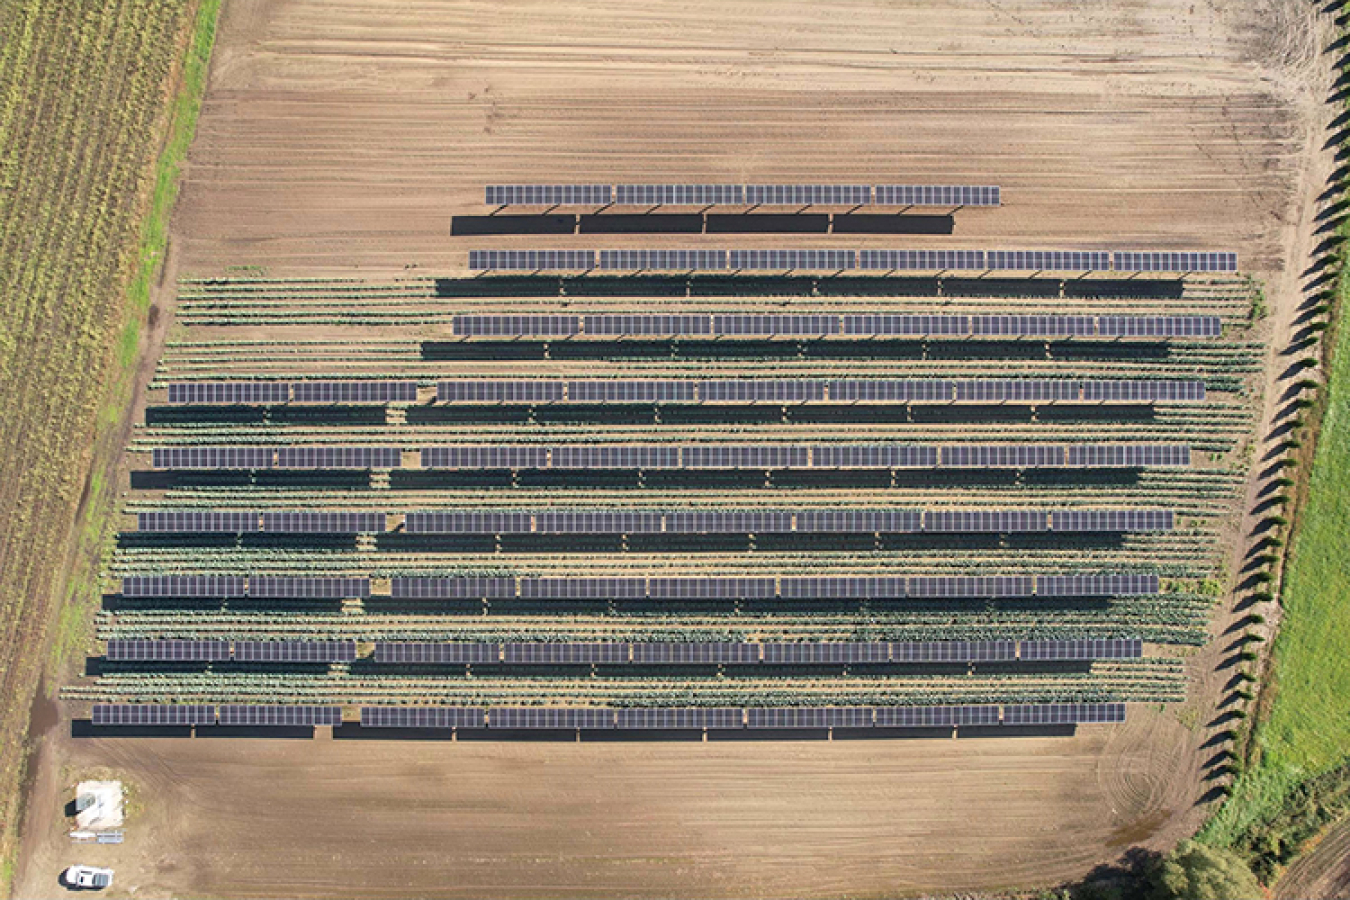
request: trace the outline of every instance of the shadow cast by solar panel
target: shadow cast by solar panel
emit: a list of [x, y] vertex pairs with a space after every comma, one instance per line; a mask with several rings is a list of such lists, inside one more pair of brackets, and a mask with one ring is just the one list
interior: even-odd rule
[[135, 490], [166, 490], [189, 487], [248, 487], [253, 481], [250, 471], [213, 470], [205, 471], [171, 471], [139, 470], [130, 473], [130, 487]]
[[1042, 361], [1048, 358], [1044, 343], [1034, 340], [1010, 340], [990, 341], [975, 339], [945, 339], [931, 340], [925, 345], [926, 353], [925, 358], [945, 360], [990, 360], [1001, 359]]
[[908, 276], [861, 276], [840, 275], [818, 279], [817, 288], [819, 294], [825, 296], [892, 296], [939, 297], [942, 292], [940, 279]]
[[688, 291], [689, 276], [683, 275], [636, 274], [625, 275], [590, 275], [583, 277], [572, 277], [564, 280], [566, 294], [570, 297], [589, 296], [684, 297]]
[[354, 551], [357, 547], [357, 535], [348, 533], [249, 533], [240, 536], [239, 545], [241, 549], [293, 549], [297, 550], [316, 549]]
[[992, 277], [983, 278], [947, 277], [942, 280], [943, 295], [951, 297], [1045, 299], [1060, 299], [1063, 283], [1062, 279], [1033, 277], [1022, 278]]
[[639, 214], [601, 213], [597, 214], [582, 214], [579, 218], [579, 233], [584, 234], [650, 234], [667, 233], [698, 234], [703, 231], [703, 219], [701, 213], [661, 213]]
[[240, 535], [228, 533], [168, 533], [128, 531], [119, 533], [117, 539], [117, 546], [122, 549], [196, 548], [211, 548], [226, 549], [238, 547]]
[[1011, 533], [1004, 536], [1007, 548], [1025, 550], [1118, 550], [1123, 548], [1132, 536], [1128, 533], [1120, 532], [1094, 532], [1088, 533], [1068, 532], [1041, 532], [1039, 533]]
[[1147, 361], [1166, 360], [1175, 355], [1173, 345], [1163, 342], [1117, 339], [1103, 340], [1079, 339], [1071, 341], [1051, 341], [1050, 346], [1050, 356], [1057, 360], [1108, 361]]
[[196, 737], [211, 739], [235, 739], [244, 738], [294, 740], [312, 740], [315, 735], [315, 726], [251, 726], [212, 725], [196, 727]]
[[[416, 614], [466, 616], [483, 616], [483, 605], [481, 599], [423, 599], [380, 597], [373, 596], [363, 600], [363, 607], [367, 612], [385, 614]], [[499, 601], [493, 600], [494, 609]]]
[[126, 597], [119, 593], [103, 594], [101, 607], [106, 611], [112, 612], [127, 611], [188, 611], [217, 612], [225, 607], [226, 601], [222, 598], [130, 597]]
[[816, 284], [820, 279], [804, 276], [719, 275], [697, 275], [689, 278], [689, 296], [797, 296], [808, 297], [816, 294]]
[[843, 728], [833, 730], [833, 740], [840, 741], [881, 740], [953, 740], [953, 729], [949, 727], [905, 727], [873, 727], [871, 728]]
[[1021, 477], [1023, 482], [1029, 485], [1049, 486], [1054, 485], [1088, 485], [1130, 487], [1139, 485], [1145, 470], [1138, 468], [1122, 468], [1120, 469], [1031, 469], [1023, 471]]
[[905, 234], [950, 235], [954, 233], [954, 215], [849, 213], [834, 215], [833, 234]]
[[[830, 737], [829, 730], [824, 728], [747, 728], [743, 729], [710, 729], [707, 733], [708, 741], [731, 742], [814, 741], [828, 741]], [[858, 729], [863, 732], [868, 729]]]
[[516, 215], [507, 214], [503, 215], [459, 215], [452, 217], [450, 232], [452, 236], [512, 235], [566, 235], [575, 232], [577, 220], [575, 215], [556, 214]]
[[496, 548], [495, 536], [489, 535], [408, 534], [404, 533], [385, 533], [376, 536], [376, 548], [381, 551], [443, 553], [493, 553]]
[[87, 657], [85, 663], [85, 675], [95, 677], [107, 674], [130, 673], [161, 674], [201, 674], [207, 672], [210, 664], [204, 661], [153, 661], [109, 660], [104, 657]]
[[994, 726], [964, 726], [957, 729], [956, 739], [1025, 738], [1057, 738], [1072, 737], [1076, 734], [1077, 726], [1072, 724], [1058, 725], [1016, 725], [1005, 724]]
[[764, 487], [771, 489], [814, 489], [821, 490], [840, 489], [885, 490], [891, 488], [891, 476], [888, 470], [867, 470], [861, 469], [837, 470], [782, 469], [771, 471]]
[[176, 739], [191, 738], [193, 733], [192, 726], [130, 726], [126, 725], [108, 726], [95, 726], [90, 719], [71, 719], [71, 738], [149, 738]]
[[260, 406], [148, 406], [145, 411], [146, 425], [153, 426], [218, 423], [229, 424], [243, 424], [262, 423], [266, 418], [271, 408]]
[[532, 414], [532, 407], [525, 405], [478, 405], [470, 406], [438, 405], [409, 407], [406, 411], [406, 419], [409, 424], [427, 424], [469, 422], [490, 422], [514, 424], [524, 424], [530, 421]]
[[439, 278], [435, 280], [435, 295], [444, 298], [467, 297], [521, 296], [558, 296], [562, 289], [562, 280], [559, 276], [525, 275], [484, 275], [472, 278]]
[[992, 422], [1024, 424], [1035, 421], [1034, 411], [1030, 406], [1018, 404], [997, 405], [979, 404], [926, 405], [917, 404], [910, 407], [910, 421], [917, 423], [933, 423]]
[[827, 234], [831, 228], [829, 215], [812, 213], [790, 214], [753, 213], [741, 214], [719, 214], [709, 213], [707, 217], [707, 234], [796, 233]]
[[[489, 742], [504, 741], [526, 743], [575, 743], [579, 739], [576, 729], [516, 729], [494, 728], [457, 729], [457, 740], [462, 741]], [[584, 742], [597, 730], [583, 730], [580, 737]]]
[[546, 341], [533, 339], [499, 340], [461, 340], [452, 341], [423, 341], [420, 346], [420, 356], [425, 361], [478, 360], [484, 359], [497, 360], [521, 359], [528, 360], [541, 360], [547, 358], [553, 345]]
[[758, 405], [721, 405], [713, 406], [681, 405], [663, 406], [660, 411], [661, 421], [666, 424], [773, 423], [783, 421], [784, 415], [782, 407], [766, 404]]
[[638, 406], [599, 404], [559, 404], [557, 405], [542, 405], [534, 407], [534, 419], [540, 423], [597, 422], [619, 424], [645, 424], [652, 421], [655, 414], [651, 405]]
[[1185, 283], [1182, 279], [1160, 278], [1121, 279], [1097, 278], [1069, 279], [1063, 282], [1064, 298], [1079, 299], [1181, 299], [1185, 291]]
[[143, 490], [166, 490], [198, 487], [327, 488], [361, 489], [370, 487], [370, 471], [352, 470], [295, 470], [259, 469], [255, 470], [189, 470], [167, 471], [135, 471], [131, 473], [131, 488]]
[[690, 728], [686, 729], [630, 729], [617, 728], [610, 730], [583, 731], [582, 740], [597, 743], [664, 743], [687, 742], [703, 743], [703, 729]]
[[636, 470], [521, 470], [517, 476], [517, 482], [521, 488], [547, 487], [552, 488], [592, 488], [634, 490], [639, 488], [641, 480]]
[[1046, 422], [1089, 422], [1098, 423], [1115, 422], [1135, 424], [1157, 421], [1158, 415], [1156, 408], [1151, 405], [1118, 404], [1101, 405], [1062, 403], [1041, 405], [1037, 409], [1037, 419]]
[[394, 741], [455, 741], [455, 729], [443, 728], [363, 727], [352, 722], [333, 727], [333, 739], [338, 740]]

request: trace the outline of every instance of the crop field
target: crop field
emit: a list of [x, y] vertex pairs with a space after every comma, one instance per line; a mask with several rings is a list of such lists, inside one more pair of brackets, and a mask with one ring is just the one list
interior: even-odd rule
[[[1313, 37], [1290, 3], [1204, 8], [1161, 0], [1132, 15], [1046, 1], [975, 11], [961, 3], [847, 7], [877, 29], [794, 3], [751, 14], [698, 3], [639, 13], [620, 3], [580, 15], [540, 3], [483, 10], [300, 1], [228, 5], [165, 271], [174, 318], [127, 437], [125, 495], [87, 662], [60, 690], [74, 738], [61, 740], [62, 769], [116, 767], [151, 801], [122, 858], [137, 893], [574, 895], [868, 895], [1026, 886], [1073, 878], [1137, 845], [1166, 845], [1199, 823], [1218, 683], [1235, 555], [1266, 415], [1273, 334], [1286, 326], [1290, 251], [1303, 202], [1305, 99], [1295, 87]], [[952, 250], [1236, 252], [1237, 271], [934, 267], [880, 274], [857, 269], [482, 271], [483, 251], [582, 249], [839, 251]], [[1002, 205], [520, 206], [485, 204], [486, 184], [610, 183], [999, 185]], [[39, 823], [28, 873], [67, 854]], [[339, 883], [309, 867], [340, 854], [355, 874]], [[410, 804], [468, 811], [455, 821], [406, 815]], [[369, 789], [345, 796], [334, 771]], [[329, 819], [313, 803], [350, 803]], [[307, 841], [289, 831], [323, 818]]]

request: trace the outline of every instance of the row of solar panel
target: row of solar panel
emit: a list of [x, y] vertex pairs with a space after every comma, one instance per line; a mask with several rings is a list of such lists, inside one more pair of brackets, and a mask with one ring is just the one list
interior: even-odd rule
[[[360, 708], [362, 727], [418, 728], [585, 729], [762, 728], [785, 729], [871, 727], [914, 728], [945, 728], [966, 726], [1103, 724], [1124, 722], [1124, 703], [1062, 703], [1013, 705], [902, 707], [715, 708], [654, 708], [624, 709], [527, 707], [510, 708], [406, 707], [384, 706]], [[267, 706], [136, 704], [93, 704], [91, 719], [94, 726], [210, 726], [293, 727], [341, 725], [341, 706]]]
[[964, 206], [1000, 206], [1000, 187], [990, 185], [876, 185], [808, 184], [780, 185], [751, 184], [558, 184], [493, 184], [485, 187], [485, 203], [492, 206], [625, 205], [799, 205]]
[[137, 704], [93, 704], [91, 717], [94, 726], [179, 726], [219, 724], [225, 726], [298, 726], [341, 725], [341, 708], [336, 706], [275, 706], [223, 705], [218, 708], [211, 705]]
[[356, 469], [399, 468], [402, 464], [402, 450], [390, 447], [234, 447], [185, 446], [154, 448], [152, 452], [152, 467], [167, 469]]
[[[477, 576], [398, 576], [391, 580], [392, 597], [410, 599], [601, 599], [842, 598], [1100, 596], [1158, 593], [1160, 581], [1156, 575], [968, 576], [904, 577], [895, 576], [771, 577], [611, 578], [597, 577], [545, 578]], [[371, 597], [369, 578], [296, 578], [269, 576], [203, 575], [127, 575], [122, 578], [122, 595], [129, 597], [312, 597], [316, 598]]]
[[[989, 510], [969, 511], [822, 509], [816, 510], [672, 511], [627, 511], [591, 510], [532, 512], [522, 511], [425, 511], [405, 513], [405, 532], [411, 534], [584, 534], [686, 533], [690, 534], [845, 533], [896, 533], [947, 532], [952, 533], [1169, 531], [1174, 526], [1171, 510]], [[269, 513], [202, 511], [165, 511], [137, 513], [139, 532], [241, 533], [258, 531], [278, 533], [347, 534], [385, 532], [388, 516], [381, 512], [303, 512]]]
[[706, 599], [850, 599], [1052, 597], [1117, 596], [1158, 594], [1161, 585], [1157, 575], [1105, 574], [1093, 575], [924, 576], [803, 576], [765, 577], [714, 576], [702, 577], [597, 577], [397, 576], [391, 579], [391, 596], [406, 599], [645, 599], [699, 600]]
[[407, 728], [597, 729], [741, 729], [900, 728], [951, 728], [955, 727], [1100, 724], [1120, 723], [1126, 720], [1124, 703], [1068, 703], [1060, 704], [905, 707], [710, 708], [569, 709], [540, 707], [514, 708], [361, 707], [362, 727]]
[[129, 575], [122, 578], [121, 592], [123, 596], [144, 598], [163, 597], [205, 597], [220, 598], [249, 596], [267, 598], [366, 598], [370, 596], [370, 578], [239, 575]]
[[490, 250], [469, 250], [469, 269], [484, 271], [731, 271], [856, 270], [883, 271], [942, 271], [957, 270], [1191, 272], [1236, 272], [1239, 264], [1236, 252], [1098, 251], [881, 250], [823, 249], [727, 250], [674, 249], [612, 250]]
[[894, 445], [714, 445], [692, 446], [643, 445], [471, 445], [422, 448], [420, 458], [424, 469], [765, 469], [788, 468], [1044, 468], [1077, 467], [1124, 468], [1189, 466], [1191, 449], [1184, 445]]
[[560, 403], [747, 403], [870, 402], [893, 403], [1005, 402], [1022, 403], [1081, 402], [1202, 402], [1206, 396], [1202, 380], [952, 379], [650, 379], [554, 380], [533, 379], [529, 380], [462, 380], [438, 382], [437, 401], [451, 403], [498, 403], [521, 404]]
[[737, 336], [884, 336], [965, 335], [1015, 337], [1217, 337], [1223, 331], [1219, 316], [961, 315], [855, 314], [694, 314], [508, 315], [457, 315], [453, 319], [453, 334], [464, 336], [516, 337], [535, 336], [693, 336], [708, 337]]
[[1143, 656], [1141, 639], [1085, 639], [1065, 640], [1011, 640], [907, 642], [773, 642], [757, 643], [719, 642], [585, 643], [571, 642], [481, 643], [377, 643], [373, 654], [376, 662], [395, 664], [627, 664], [727, 663], [731, 664], [864, 663], [900, 662], [905, 663], [1012, 661], [1016, 660], [1059, 661], [1137, 658]]
[[315, 663], [348, 662], [357, 658], [355, 641], [237, 641], [216, 640], [131, 639], [111, 639], [107, 642], [106, 659], [114, 661], [224, 661], [232, 659], [244, 662], [292, 662]]
[[173, 383], [168, 386], [168, 402], [172, 404], [258, 404], [307, 403], [370, 403], [415, 402], [417, 398], [417, 383], [412, 381], [241, 381], [237, 382], [189, 382]]

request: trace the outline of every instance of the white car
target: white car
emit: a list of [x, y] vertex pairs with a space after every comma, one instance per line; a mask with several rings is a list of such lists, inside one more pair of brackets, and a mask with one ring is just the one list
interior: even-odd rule
[[113, 870], [108, 868], [101, 868], [83, 865], [75, 865], [68, 868], [64, 874], [64, 881], [67, 887], [83, 889], [102, 889], [110, 886], [113, 881]]

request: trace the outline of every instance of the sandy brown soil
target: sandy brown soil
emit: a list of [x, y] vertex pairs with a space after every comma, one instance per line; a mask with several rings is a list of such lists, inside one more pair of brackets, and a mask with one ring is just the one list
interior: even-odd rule
[[[1303, 82], [1317, 46], [1302, 3], [1159, 0], [1126, 5], [1041, 2], [766, 3], [728, 7], [720, 2], [415, 4], [362, 0], [229, 3], [173, 240], [179, 271], [204, 276], [235, 266], [264, 266], [271, 275], [454, 273], [472, 246], [729, 245], [728, 237], [449, 238], [452, 215], [479, 214], [485, 181], [697, 181], [990, 182], [1005, 187], [1005, 209], [958, 213], [954, 237], [857, 238], [856, 245], [1234, 248], [1246, 268], [1270, 278], [1275, 331], [1285, 328], [1296, 285], [1284, 262], [1304, 255], [1296, 233], [1317, 178], [1307, 177], [1318, 98]], [[1181, 711], [1132, 708], [1128, 725], [1052, 740], [644, 743], [69, 740], [59, 728], [43, 740], [17, 895], [50, 896], [57, 870], [77, 858], [118, 867], [115, 895], [434, 896], [867, 896], [1052, 884], [1077, 877], [1137, 844], [1163, 849], [1200, 823], [1201, 769], [1217, 691], [1214, 648], [1196, 656], [1194, 696]], [[71, 848], [57, 812], [76, 776], [106, 766], [134, 786], [137, 807], [122, 847]], [[812, 246], [824, 237], [741, 236], [736, 246]]]

